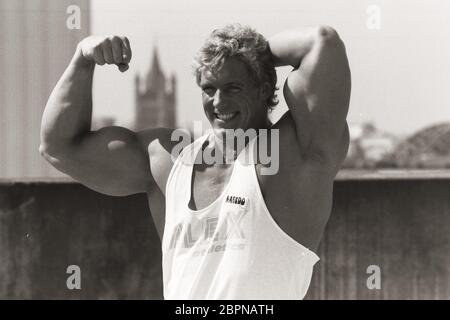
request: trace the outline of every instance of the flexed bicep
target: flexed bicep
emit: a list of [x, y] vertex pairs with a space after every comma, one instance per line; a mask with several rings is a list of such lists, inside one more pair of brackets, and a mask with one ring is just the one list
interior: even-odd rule
[[123, 127], [112, 126], [89, 132], [74, 142], [65, 146], [63, 151], [51, 154], [44, 154], [47, 160], [57, 169], [63, 172], [90, 188], [98, 192], [114, 196], [121, 196], [148, 191], [151, 187], [153, 182], [150, 170], [148, 155], [140, 142], [136, 133]]
[[349, 106], [351, 83], [349, 66], [344, 44], [335, 31], [329, 28], [320, 29], [316, 40], [309, 51], [300, 61], [300, 65], [289, 74], [283, 90], [286, 101], [296, 123], [298, 139], [301, 148], [305, 154], [317, 156], [326, 160], [342, 160], [342, 154], [348, 143], [346, 138], [348, 129], [346, 121]]

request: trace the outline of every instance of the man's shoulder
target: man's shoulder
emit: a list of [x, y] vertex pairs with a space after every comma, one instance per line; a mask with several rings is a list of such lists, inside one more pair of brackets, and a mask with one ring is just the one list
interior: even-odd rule
[[156, 129], [151, 129], [139, 131], [137, 134], [140, 144], [143, 149], [148, 155], [151, 173], [154, 179], [162, 191], [164, 191], [165, 185], [170, 172], [176, 159], [184, 148], [193, 142], [188, 131], [183, 129], [163, 128], [154, 128]]
[[147, 152], [150, 157], [159, 157], [168, 155], [172, 154], [175, 147], [180, 144], [187, 144], [187, 140], [189, 139], [187, 131], [182, 129], [166, 128], [153, 128], [151, 129], [146, 129], [138, 132], [137, 135], [139, 142], [143, 149]]

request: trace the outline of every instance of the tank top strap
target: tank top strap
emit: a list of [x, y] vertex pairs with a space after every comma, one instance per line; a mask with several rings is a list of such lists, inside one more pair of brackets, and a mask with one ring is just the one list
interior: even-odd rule
[[257, 149], [255, 145], [256, 141], [257, 141], [257, 137], [252, 137], [245, 147], [239, 154], [236, 160], [236, 164], [240, 167], [247, 168], [251, 168], [256, 164], [257, 158]]
[[190, 192], [192, 175], [192, 169], [195, 163], [197, 157], [205, 141], [210, 137], [211, 133], [210, 132], [197, 139], [192, 143], [186, 146], [175, 160], [168, 177], [166, 185], [166, 216], [170, 217], [179, 211], [178, 205], [186, 201], [186, 197], [190, 196]]

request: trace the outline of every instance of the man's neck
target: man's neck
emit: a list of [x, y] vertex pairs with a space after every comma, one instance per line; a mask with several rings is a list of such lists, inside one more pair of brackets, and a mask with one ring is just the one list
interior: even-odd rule
[[[249, 128], [245, 131], [243, 135], [230, 134], [230, 131], [226, 131], [229, 133], [221, 133], [220, 135], [212, 134], [213, 141], [210, 141], [216, 149], [217, 151], [221, 153], [222, 160], [226, 163], [233, 163], [237, 158], [241, 151], [245, 148], [252, 138], [256, 138], [263, 130], [269, 130], [273, 125], [268, 119], [265, 124], [257, 128]], [[257, 135], [253, 135], [255, 136], [245, 134], [251, 131]], [[234, 131], [230, 128], [231, 132]]]

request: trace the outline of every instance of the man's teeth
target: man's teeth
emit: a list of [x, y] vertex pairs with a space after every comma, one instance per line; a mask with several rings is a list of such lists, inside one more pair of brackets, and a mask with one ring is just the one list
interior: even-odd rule
[[221, 120], [229, 120], [233, 118], [237, 113], [238, 112], [234, 112], [230, 113], [215, 113], [216, 117]]

